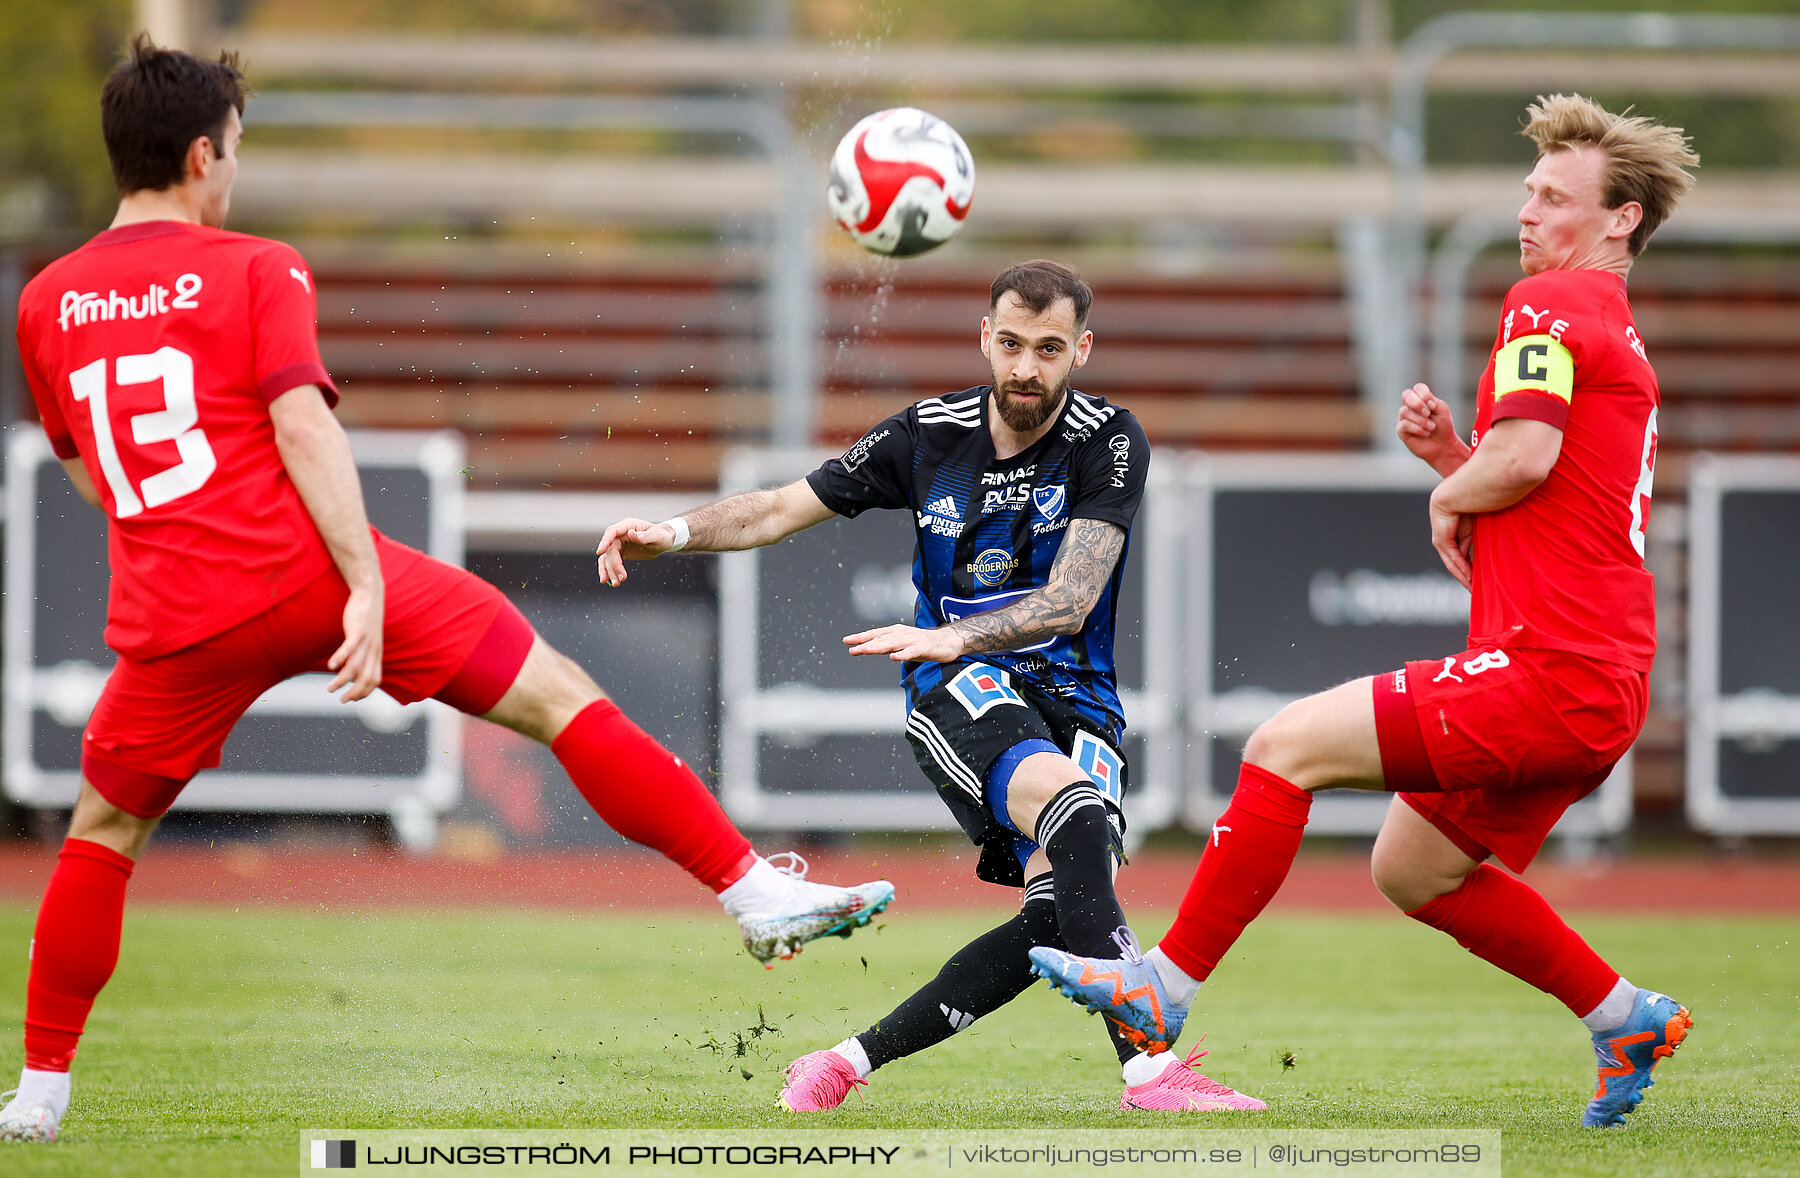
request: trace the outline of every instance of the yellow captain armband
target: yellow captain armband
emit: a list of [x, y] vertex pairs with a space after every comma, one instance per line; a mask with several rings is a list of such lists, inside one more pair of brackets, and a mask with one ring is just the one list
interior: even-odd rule
[[1573, 375], [1573, 358], [1567, 347], [1549, 335], [1529, 335], [1516, 338], [1501, 348], [1495, 358], [1494, 393], [1496, 398], [1518, 391], [1540, 391], [1552, 394], [1567, 403], [1572, 401]]

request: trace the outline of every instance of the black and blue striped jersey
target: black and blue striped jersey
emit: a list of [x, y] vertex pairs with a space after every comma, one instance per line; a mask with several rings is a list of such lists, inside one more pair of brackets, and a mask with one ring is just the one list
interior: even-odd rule
[[[1011, 459], [997, 459], [988, 425], [990, 385], [918, 402], [877, 425], [841, 457], [828, 461], [808, 476], [808, 483], [829, 509], [850, 519], [871, 508], [911, 509], [917, 537], [912, 578], [917, 594], [914, 625], [931, 628], [1008, 605], [1045, 584], [1071, 518], [1112, 522], [1129, 533], [1144, 492], [1149, 456], [1148, 440], [1133, 415], [1105, 399], [1070, 390], [1055, 425], [1038, 441]], [[1039, 690], [1068, 702], [1097, 722], [1123, 724], [1114, 657], [1116, 606], [1125, 563], [1124, 553], [1081, 631], [1048, 639], [1023, 650], [981, 654], [978, 660], [1000, 666]], [[903, 669], [909, 713], [920, 696], [942, 682], [945, 667], [935, 662], [910, 662]]]

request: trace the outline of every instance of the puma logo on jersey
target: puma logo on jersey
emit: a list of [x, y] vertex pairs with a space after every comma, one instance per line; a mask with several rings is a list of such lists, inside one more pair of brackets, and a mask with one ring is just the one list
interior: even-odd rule
[[307, 292], [311, 294], [310, 279], [306, 273], [297, 268], [290, 267], [289, 274], [297, 281], [298, 281]]
[[1536, 328], [1543, 317], [1548, 314], [1548, 310], [1542, 311], [1536, 311], [1527, 304], [1520, 307], [1520, 309], [1523, 314], [1531, 318], [1533, 327]]

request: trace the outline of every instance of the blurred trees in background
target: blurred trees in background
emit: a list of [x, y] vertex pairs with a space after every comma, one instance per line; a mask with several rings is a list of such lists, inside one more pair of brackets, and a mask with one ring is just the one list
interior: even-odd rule
[[[874, 48], [883, 43], [967, 40], [1020, 45], [1017, 69], [1032, 70], [1030, 42], [1134, 41], [1141, 42], [1345, 43], [1382, 26], [1397, 41], [1434, 16], [1470, 9], [1543, 9], [1545, 0], [1225, 0], [1172, 4], [1162, 0], [582, 0], [196, 0], [224, 30], [322, 32], [385, 29], [448, 33], [499, 30], [519, 33], [642, 36], [721, 36], [787, 30], [798, 37]], [[5, 0], [0, 5], [0, 237], [89, 230], [109, 211], [114, 196], [99, 134], [96, 103], [99, 85], [130, 34], [134, 18], [131, 0]], [[1617, 108], [1637, 102], [1656, 117], [1683, 125], [1696, 137], [1710, 168], [1800, 168], [1800, 100], [1602, 93], [1593, 96]], [[1444, 164], [1529, 160], [1529, 146], [1513, 136], [1527, 93], [1515, 96], [1436, 95], [1431, 100], [1429, 159]], [[1571, 0], [1580, 11], [1660, 10], [1686, 13], [1794, 13], [1797, 0]], [[1280, 140], [1263, 146], [1239, 140], [1221, 158], [1304, 158], [1308, 146]], [[1007, 79], [997, 75], [994, 89], [1004, 92]], [[1127, 142], [1115, 154], [1134, 155]]]
[[43, 192], [47, 227], [77, 227], [109, 212], [115, 196], [99, 128], [98, 97], [100, 86], [126, 41], [131, 19], [131, 0], [5, 0], [0, 5], [0, 199], [10, 198], [15, 208], [34, 192]]

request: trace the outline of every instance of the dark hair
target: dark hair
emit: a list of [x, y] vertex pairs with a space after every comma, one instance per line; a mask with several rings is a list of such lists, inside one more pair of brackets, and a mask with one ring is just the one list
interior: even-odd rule
[[1085, 323], [1092, 304], [1093, 294], [1091, 287], [1069, 266], [1047, 259], [1034, 259], [1008, 267], [992, 283], [990, 294], [990, 311], [996, 309], [1000, 298], [1008, 292], [1014, 293], [1023, 304], [1034, 313], [1042, 313], [1059, 300], [1070, 299], [1074, 306], [1076, 331], [1080, 331]]
[[223, 155], [222, 139], [230, 109], [243, 113], [247, 91], [236, 54], [222, 53], [217, 63], [206, 61], [181, 51], [159, 48], [142, 32], [132, 40], [129, 57], [114, 68], [104, 83], [101, 99], [102, 130], [116, 185], [122, 195], [142, 190], [164, 190], [183, 181], [188, 147], [200, 136], [211, 138], [216, 159]]

